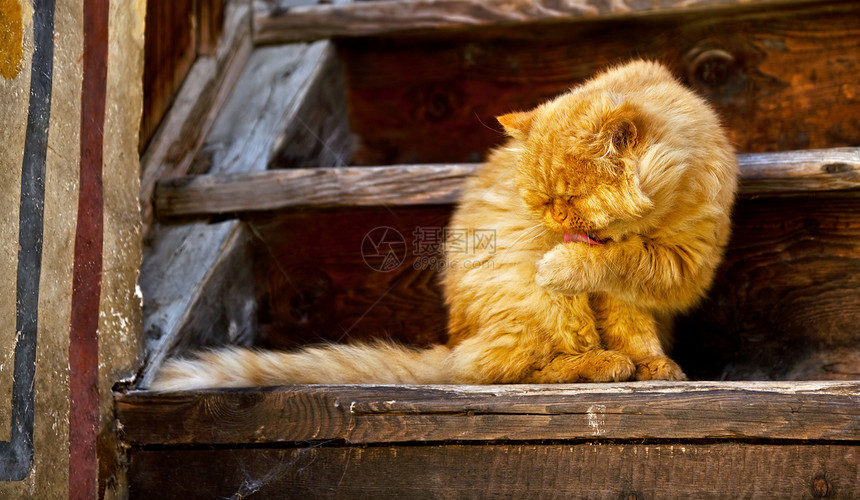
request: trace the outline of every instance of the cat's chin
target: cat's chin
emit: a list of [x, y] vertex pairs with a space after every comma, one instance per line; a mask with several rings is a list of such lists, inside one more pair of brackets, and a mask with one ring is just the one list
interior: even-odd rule
[[563, 235], [563, 239], [564, 243], [580, 242], [589, 244], [590, 245], [603, 245], [606, 241], [601, 239], [592, 233], [571, 233], [565, 232]]

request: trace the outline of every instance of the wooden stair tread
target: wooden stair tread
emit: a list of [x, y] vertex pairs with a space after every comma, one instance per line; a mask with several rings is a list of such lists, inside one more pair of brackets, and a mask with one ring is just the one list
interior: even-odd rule
[[746, 0], [636, 0], [621, 2], [609, 2], [601, 0], [583, 0], [575, 2], [560, 2], [549, 0], [415, 0], [342, 1], [313, 5], [297, 5], [296, 0], [255, 0], [254, 5], [253, 26], [255, 44], [288, 43], [338, 37], [359, 37], [420, 30], [455, 29], [546, 22], [604, 19], [630, 16], [698, 12], [707, 10], [776, 7], [809, 2], [809, 0], [759, 0], [752, 5]]
[[[243, 173], [200, 175], [164, 180], [157, 184], [154, 202], [159, 219], [257, 211], [280, 210], [301, 207], [401, 206], [455, 204], [464, 179], [477, 170], [478, 164], [429, 164], [362, 167], [280, 169]], [[744, 154], [738, 156], [741, 169], [740, 195], [744, 197], [787, 195], [805, 196], [812, 192], [842, 192], [860, 188], [860, 148], [832, 148], [834, 149]]]
[[296, 385], [272, 388], [153, 393], [139, 390], [117, 395], [116, 410], [127, 443], [137, 446], [158, 445], [187, 446], [339, 440], [349, 443], [371, 443], [457, 441], [507, 441], [593, 439], [641, 440], [646, 439], [746, 439], [860, 441], [860, 406], [856, 405], [860, 382], [658, 382], [606, 384], [457, 386]]

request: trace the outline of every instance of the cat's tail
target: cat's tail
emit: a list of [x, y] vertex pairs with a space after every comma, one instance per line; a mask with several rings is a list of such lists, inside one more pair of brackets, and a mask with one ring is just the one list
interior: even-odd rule
[[166, 361], [149, 389], [163, 391], [214, 388], [269, 386], [298, 383], [303, 384], [325, 383], [338, 384], [366, 383], [385, 384], [436, 384], [453, 383], [445, 362], [450, 351], [447, 347], [439, 345], [424, 349], [412, 348], [382, 341], [361, 344], [313, 346], [290, 352], [267, 351], [234, 347], [203, 351], [190, 358], [176, 358]]

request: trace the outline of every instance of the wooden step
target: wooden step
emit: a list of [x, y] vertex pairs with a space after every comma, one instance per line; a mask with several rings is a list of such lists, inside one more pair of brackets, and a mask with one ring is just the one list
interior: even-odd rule
[[352, 494], [380, 498], [504, 496], [514, 498], [545, 496], [604, 498], [714, 498], [718, 497], [791, 498], [833, 494], [850, 497], [860, 479], [860, 460], [852, 449], [860, 439], [860, 384], [853, 382], [755, 382], [636, 383], [536, 386], [292, 386], [277, 388], [162, 394], [131, 392], [117, 397], [116, 412], [126, 445], [131, 447], [130, 492], [134, 498], [203, 498], [258, 495], [294, 498]]
[[[157, 184], [154, 199], [157, 216], [165, 220], [177, 217], [193, 217], [298, 208], [317, 208], [393, 206], [450, 205], [456, 202], [465, 179], [477, 169], [477, 164], [371, 166], [352, 167], [263, 170], [246, 173], [201, 175], [162, 180]], [[741, 181], [739, 195], [746, 198], [781, 196], [807, 196], [813, 193], [835, 193], [851, 195], [860, 193], [860, 148], [835, 148], [829, 149], [740, 155]]]
[[[725, 9], [736, 13], [739, 8], [750, 7], [749, 3], [736, 0], [673, 0], [610, 2], [595, 0], [568, 2], [545, 0], [411, 0], [402, 1], [382, 0], [373, 1], [351, 0], [331, 2], [305, 2], [293, 0], [254, 0], [254, 37], [257, 44], [290, 43], [340, 37], [356, 37], [431, 30], [447, 30], [534, 23], [588, 21], [639, 16], [711, 12]], [[753, 7], [765, 7], [773, 9], [801, 3], [810, 3], [810, 0], [758, 0]]]
[[654, 439], [688, 440], [738, 439], [860, 441], [860, 407], [856, 403], [860, 382], [656, 382], [637, 383], [473, 386], [296, 385], [276, 388], [186, 392], [155, 394], [145, 391], [132, 391], [117, 397], [117, 417], [125, 430], [125, 441], [136, 446], [168, 445], [207, 446], [249, 443], [314, 442], [337, 440], [352, 444], [366, 444], [399, 442], [568, 440], [597, 438], [632, 441]]

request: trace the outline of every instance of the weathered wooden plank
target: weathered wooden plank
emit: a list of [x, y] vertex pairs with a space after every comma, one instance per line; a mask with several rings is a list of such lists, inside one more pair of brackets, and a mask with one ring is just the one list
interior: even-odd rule
[[195, 29], [196, 15], [195, 2], [191, 0], [182, 0], [168, 3], [153, 3], [146, 5], [146, 17], [147, 21], [144, 40], [144, 64], [143, 89], [145, 97], [139, 137], [139, 149], [143, 149], [171, 105], [173, 98], [182, 84], [197, 55], [197, 33]]
[[476, 170], [477, 165], [471, 164], [453, 165], [410, 165], [375, 167], [317, 168], [278, 170], [217, 176], [200, 176], [166, 180], [159, 183], [156, 191], [155, 200], [159, 217], [194, 216], [254, 211], [278, 210], [295, 207], [317, 207], [394, 206], [452, 204], [457, 200], [463, 181]]
[[299, 44], [260, 48], [254, 50], [236, 87], [215, 122], [196, 161], [209, 164], [212, 171], [220, 173], [247, 172], [265, 169], [274, 152], [279, 136], [292, 124], [308, 93], [325, 76], [324, 72], [328, 67], [326, 61], [334, 55], [328, 42], [319, 42], [309, 45]]
[[[277, 210], [299, 207], [315, 207], [319, 208], [377, 206], [444, 205], [456, 203], [463, 181], [477, 169], [477, 164], [432, 164], [376, 167], [319, 168], [279, 170], [204, 176], [190, 176], [159, 181], [155, 195], [155, 204], [159, 217], [199, 216], [230, 213]], [[812, 192], [855, 190], [860, 188], [860, 148], [836, 148], [832, 149], [738, 155], [741, 168], [741, 195], [746, 197], [767, 196], [776, 194], [805, 196]]]
[[[580, 0], [573, 2], [560, 2], [548, 0], [418, 0], [343, 2], [321, 2], [317, 5], [296, 5], [295, 0], [255, 0], [254, 5], [254, 37], [257, 44], [297, 42], [336, 37], [350, 37], [376, 35], [418, 30], [467, 28], [528, 23], [611, 18], [615, 17], [744, 8], [749, 6], [748, 2], [736, 0], [629, 0], [621, 3], [602, 0]], [[799, 0], [764, 0], [755, 3], [777, 6], [799, 3]]]
[[[269, 154], [269, 168], [292, 168], [315, 167], [321, 165], [336, 167], [347, 165], [352, 157], [355, 148], [353, 135], [349, 127], [348, 111], [343, 68], [333, 53], [327, 52], [320, 59], [318, 66], [309, 76], [308, 85], [303, 89], [296, 108], [286, 120], [278, 125], [282, 128], [272, 146], [272, 150]], [[265, 86], [258, 90], [265, 93]]]
[[198, 43], [197, 51], [199, 56], [213, 55], [217, 52], [220, 38], [222, 33], [223, 25], [227, 3], [222, 0], [207, 2], [198, 2], [197, 9], [198, 22], [196, 27]]
[[829, 149], [805, 150], [786, 152], [750, 154], [739, 155], [739, 162], [741, 169], [741, 178], [740, 195], [749, 197], [779, 194], [807, 195], [814, 192], [852, 190], [860, 189], [860, 148], [833, 148]]
[[116, 395], [116, 412], [128, 444], [200, 445], [338, 440], [354, 443], [505, 440], [510, 441], [553, 439], [765, 439], [860, 441], [860, 384], [847, 382], [743, 383], [695, 383], [641, 383], [541, 386], [293, 386], [263, 390], [237, 390], [160, 394], [137, 392]]
[[141, 383], [149, 384], [165, 358], [176, 350], [181, 351], [189, 346], [231, 343], [243, 344], [248, 343], [256, 330], [256, 307], [254, 303], [254, 282], [250, 275], [251, 263], [247, 261], [247, 237], [241, 224], [236, 221], [226, 221], [219, 224], [189, 224], [158, 231], [152, 245], [148, 248], [141, 268], [140, 285], [143, 296], [143, 327], [147, 337], [147, 362], [141, 377]]
[[130, 454], [129, 497], [142, 499], [245, 498], [253, 495], [265, 498], [525, 498], [639, 499], [800, 498], [856, 498], [860, 493], [860, 460], [855, 446], [832, 444], [753, 445], [736, 443], [706, 444], [609, 444], [577, 443], [569, 444], [512, 444], [427, 446], [313, 447], [269, 449], [240, 449], [145, 451], [133, 450]]
[[258, 48], [251, 55], [244, 73], [219, 117], [195, 161], [217, 172], [248, 172], [266, 169], [270, 163], [276, 163], [278, 167], [290, 167], [325, 164], [329, 166], [341, 166], [350, 157], [353, 147], [347, 121], [342, 72], [330, 42], [321, 41], [310, 45], [298, 44]]

